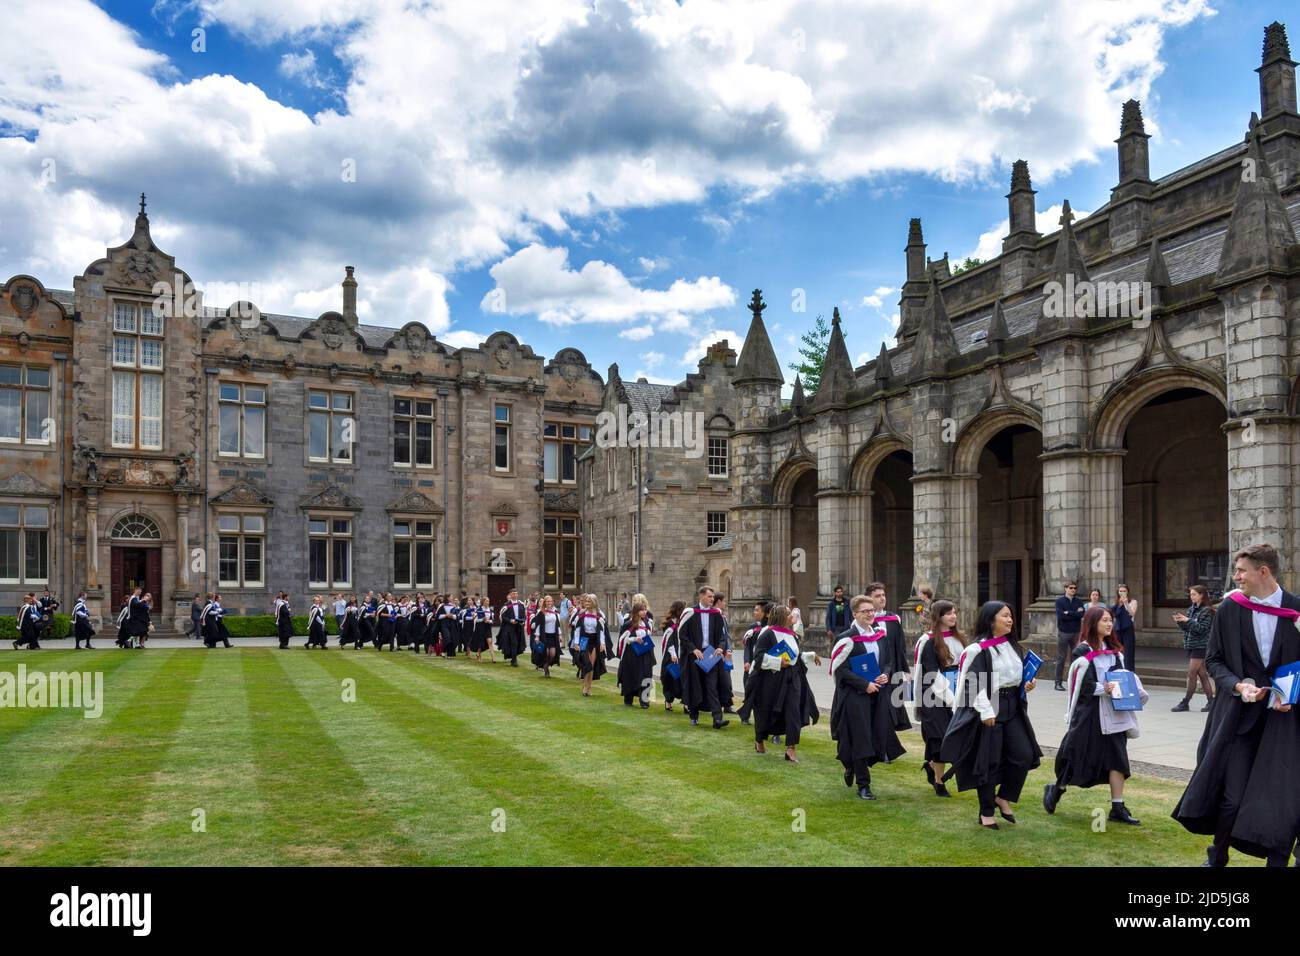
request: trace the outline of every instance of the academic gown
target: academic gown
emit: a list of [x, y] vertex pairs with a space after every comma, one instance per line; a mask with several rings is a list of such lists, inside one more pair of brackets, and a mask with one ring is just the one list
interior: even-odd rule
[[308, 632], [306, 646], [319, 646], [323, 648], [327, 646], [327, 633], [324, 620], [324, 607], [313, 604], [309, 610]]
[[229, 634], [223, 620], [224, 610], [214, 602], [206, 606], [201, 616], [205, 644], [209, 647], [215, 647], [218, 642], [229, 644]]
[[722, 662], [717, 663], [712, 669], [713, 673], [707, 673], [698, 668], [693, 652], [700, 648], [698, 643], [702, 638], [702, 628], [699, 620], [700, 614], [710, 614], [709, 642], [714, 647], [724, 651], [730, 647], [730, 640], [723, 615], [714, 608], [702, 609], [697, 605], [686, 609], [679, 624], [678, 634], [682, 664], [681, 685], [683, 702], [689, 711], [698, 711], [707, 707], [706, 681], [719, 679], [715, 676], [722, 668]]
[[522, 602], [503, 604], [499, 614], [500, 625], [497, 636], [499, 648], [505, 657], [512, 660], [525, 652], [526, 642], [524, 633], [525, 609]]
[[[653, 682], [654, 668], [657, 658], [653, 649], [638, 655], [631, 645], [635, 639], [630, 621], [625, 623], [621, 631], [617, 647], [619, 654], [617, 680], [624, 699], [639, 697]], [[638, 634], [653, 645], [653, 632], [650, 626], [643, 624]]]
[[19, 612], [19, 631], [20, 635], [19, 644], [39, 649], [40, 616], [38, 608], [32, 605], [23, 605]]
[[280, 648], [288, 648], [292, 635], [291, 609], [287, 601], [279, 601], [276, 607], [276, 622]]
[[[898, 738], [889, 698], [892, 688], [887, 683], [872, 694], [868, 689], [869, 682], [854, 672], [850, 663], [854, 658], [870, 652], [865, 643], [852, 639], [859, 634], [853, 626], [838, 636], [831, 654], [831, 670], [835, 686], [831, 712], [831, 737], [837, 744], [837, 757], [846, 768], [852, 767], [855, 761], [865, 760], [868, 765], [895, 760], [906, 752]], [[883, 657], [889, 654], [888, 635], [876, 642]], [[885, 674], [887, 661], [880, 661], [881, 672]]]
[[454, 657], [458, 637], [459, 627], [457, 617], [458, 608], [449, 603], [441, 606], [439, 617], [439, 632], [442, 644], [442, 652], [448, 657]]
[[79, 644], [83, 640], [89, 645], [90, 639], [96, 633], [90, 622], [88, 611], [83, 601], [78, 601], [74, 608], [73, 616], [74, 632], [75, 641]]
[[[783, 735], [786, 746], [796, 746], [800, 740], [801, 728], [817, 722], [820, 715], [807, 678], [807, 666], [800, 653], [796, 635], [764, 627], [755, 638], [750, 679], [745, 705], [752, 712], [756, 741], [762, 741], [773, 735]], [[795, 650], [795, 661], [789, 666], [774, 671], [762, 667], [765, 655], [782, 640], [786, 641]]]
[[480, 607], [474, 611], [474, 616], [471, 640], [469, 649], [477, 653], [488, 650], [491, 633], [491, 608]]
[[[893, 688], [901, 678], [897, 676], [910, 677], [909, 657], [907, 647], [907, 640], [901, 624], [896, 615], [888, 614], [888, 620], [882, 622], [887, 634], [885, 642], [889, 649], [888, 658], [892, 663], [893, 670], [884, 672], [891, 679], [888, 687]], [[907, 713], [902, 694], [891, 694], [889, 696], [891, 709], [896, 729], [901, 730], [910, 729], [912, 725]]]
[[[1097, 666], [1086, 658], [1092, 649], [1082, 642], [1074, 648], [1067, 686], [1071, 705], [1066, 733], [1062, 739], [1055, 759], [1056, 783], [1062, 787], [1074, 786], [1084, 788], [1108, 784], [1111, 770], [1120, 771], [1126, 779], [1130, 776], [1126, 732], [1101, 733], [1101, 699], [1097, 694]], [[1109, 669], [1120, 669], [1123, 663], [1121, 654], [1111, 654]]]
[[679, 648], [676, 625], [670, 622], [665, 628], [661, 638], [660, 653], [661, 666], [660, 671], [660, 680], [666, 704], [682, 698], [682, 692], [680, 676], [674, 677], [668, 670], [670, 664], [677, 663], [680, 671]]
[[[1004, 733], [1002, 722], [989, 727], [985, 725], [974, 703], [979, 690], [985, 688], [992, 703], [1001, 692], [994, 686], [991, 650], [977, 645], [968, 646], [962, 657], [959, 670], [957, 696], [953, 717], [941, 745], [940, 761], [952, 765], [959, 791], [974, 789], [987, 784], [1000, 782], [1003, 764], [1002, 746]], [[1042, 753], [1028, 718], [1028, 701], [1021, 701], [1017, 713], [1009, 719], [1021, 721], [1030, 746], [1031, 757], [1030, 772], [1040, 765]], [[1009, 641], [1017, 656], [1023, 660], [1023, 652], [1015, 641]]]
[[339, 641], [340, 646], [353, 645], [359, 647], [362, 642], [362, 634], [359, 619], [359, 611], [356, 605], [346, 607], [342, 624], [340, 628]]
[[742, 639], [742, 663], [750, 667], [743, 675], [742, 687], [744, 700], [738, 713], [742, 720], [750, 720], [753, 710], [753, 697], [752, 686], [755, 675], [754, 670], [756, 663], [754, 648], [758, 636], [767, 625], [760, 623], [756, 623], [745, 633]]
[[[548, 615], [540, 611], [531, 616], [530, 623], [531, 629], [530, 642], [532, 646], [532, 662], [536, 668], [548, 667], [548, 661], [551, 666], [558, 666], [560, 662], [560, 645], [561, 641], [560, 626], [561, 616], [556, 612], [552, 612], [555, 630], [552, 634], [547, 632]], [[549, 660], [552, 648], [555, 652], [553, 660]]]
[[[1235, 686], [1248, 676], [1260, 687], [1271, 685], [1276, 668], [1300, 659], [1300, 635], [1294, 622], [1278, 617], [1269, 662], [1261, 661], [1252, 621], [1253, 613], [1225, 596], [1213, 620], [1205, 661], [1217, 689], [1197, 750], [1197, 766], [1172, 816], [1192, 833], [1216, 834], [1220, 809], [1235, 737], [1259, 732], [1259, 742], [1253, 763], [1239, 772], [1246, 774], [1244, 794], [1230, 836], [1231, 847], [1256, 857], [1289, 853], [1300, 828], [1300, 724], [1296, 707], [1286, 714], [1269, 708], [1266, 699], [1247, 704], [1235, 693]], [[1300, 611], [1300, 599], [1283, 590], [1282, 607]]]
[[[575, 652], [579, 678], [591, 672], [595, 681], [608, 672], [604, 645], [608, 636], [608, 625], [603, 613], [596, 615], [594, 623], [581, 613], [573, 618], [570, 636], [573, 643], [577, 645]], [[583, 652], [580, 648], [582, 636], [588, 639], [587, 649]]]
[[[938, 762], [941, 744], [951, 720], [953, 697], [947, 686], [947, 679], [941, 666], [935, 640], [929, 632], [920, 637], [914, 653], [916, 667], [912, 675], [915, 695], [915, 709], [925, 746], [925, 760]], [[956, 673], [962, 648], [955, 638], [941, 637], [947, 644], [953, 659], [948, 669]]]

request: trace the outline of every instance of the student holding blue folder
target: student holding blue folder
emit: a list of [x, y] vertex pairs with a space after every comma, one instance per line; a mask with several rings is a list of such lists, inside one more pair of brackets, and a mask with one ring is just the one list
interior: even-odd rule
[[680, 647], [677, 633], [679, 620], [686, 606], [684, 601], [678, 600], [672, 604], [666, 617], [664, 629], [661, 639], [660, 657], [661, 661], [660, 679], [665, 701], [665, 711], [672, 711], [674, 701], [682, 698]]
[[[875, 626], [876, 605], [867, 595], [857, 595], [849, 602], [855, 623], [840, 635], [831, 651], [830, 668], [835, 686], [831, 715], [831, 737], [837, 744], [837, 756], [844, 768], [844, 783], [851, 788], [856, 782], [859, 799], [876, 800], [870, 788], [870, 767], [879, 761], [890, 762], [906, 753], [897, 736], [893, 709], [889, 699], [893, 690], [889, 675], [906, 666], [906, 660], [894, 661], [894, 645], [885, 628]], [[872, 663], [880, 675], [873, 680], [867, 680], [853, 662], [865, 656], [874, 656]]]
[[599, 607], [596, 595], [589, 593], [580, 596], [577, 601], [580, 610], [572, 619], [571, 641], [575, 646], [578, 668], [578, 676], [582, 682], [582, 692], [585, 697], [591, 697], [591, 684], [594, 679], [598, 679], [607, 672], [605, 649], [602, 645], [608, 633], [608, 625]]
[[1066, 682], [1068, 691], [1067, 729], [1056, 755], [1056, 781], [1044, 787], [1044, 808], [1051, 815], [1068, 786], [1084, 788], [1108, 784], [1111, 797], [1110, 821], [1133, 825], [1141, 823], [1126, 808], [1123, 797], [1125, 781], [1131, 774], [1127, 751], [1128, 727], [1136, 728], [1136, 719], [1117, 720], [1110, 696], [1117, 686], [1108, 673], [1123, 668], [1123, 645], [1110, 610], [1103, 606], [1088, 609], [1081, 622], [1080, 641], [1075, 647]]
[[955, 700], [954, 686], [960, 657], [964, 649], [964, 642], [957, 625], [957, 607], [953, 602], [938, 599], [930, 607], [929, 631], [920, 637], [914, 650], [914, 666], [915, 710], [925, 745], [924, 768], [927, 781], [939, 797], [951, 797], [944, 783], [945, 766], [940, 759], [941, 744], [952, 717]]
[[692, 725], [697, 725], [700, 710], [706, 706], [713, 716], [712, 728], [720, 730], [730, 722], [724, 718], [719, 691], [719, 670], [717, 666], [705, 667], [701, 663], [706, 653], [711, 657], [727, 654], [731, 647], [725, 619], [714, 607], [714, 589], [704, 584], [697, 591], [697, 605], [684, 609], [678, 632], [683, 659], [682, 674], [683, 701], [688, 710]]
[[789, 628], [789, 610], [784, 606], [774, 606], [769, 614], [769, 623], [757, 636], [754, 649], [755, 666], [751, 670], [751, 681], [746, 703], [753, 715], [756, 753], [766, 753], [765, 742], [769, 736], [779, 734], [783, 736], [786, 748], [785, 759], [790, 762], [799, 763], [796, 750], [802, 727], [818, 721], [819, 713], [807, 676], [807, 663], [820, 663], [817, 654], [810, 652], [800, 653], [796, 632]]
[[1013, 636], [1015, 617], [1007, 604], [997, 600], [986, 602], [977, 614], [974, 643], [966, 648], [960, 659], [955, 712], [941, 746], [941, 760], [954, 765], [959, 792], [976, 789], [979, 799], [979, 824], [987, 829], [998, 829], [995, 810], [1010, 824], [1016, 822], [1010, 806], [1018, 801], [1029, 771], [1039, 766], [1042, 754], [1028, 718], [1027, 692], [1033, 691], [1036, 681], [1022, 682], [1024, 674], [1023, 653]]
[[[656, 661], [653, 649], [654, 641], [652, 628], [647, 618], [647, 605], [641, 601], [634, 601], [629, 615], [622, 627], [617, 647], [619, 658], [617, 680], [626, 706], [631, 707], [635, 698], [639, 698], [642, 709], [649, 709], [649, 690], [653, 684], [654, 665]], [[638, 653], [637, 644], [643, 648]]]

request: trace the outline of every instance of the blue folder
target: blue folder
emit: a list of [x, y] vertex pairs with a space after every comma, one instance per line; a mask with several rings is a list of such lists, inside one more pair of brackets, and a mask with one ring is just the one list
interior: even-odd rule
[[581, 635], [578, 640], [579, 648], [579, 652], [587, 652], [590, 638], [586, 635]]
[[670, 662], [665, 667], [665, 672], [674, 679], [679, 679], [681, 674], [681, 668], [679, 663], [675, 662]]
[[723, 660], [723, 666], [724, 670], [731, 671], [735, 668], [732, 662], [727, 660]]
[[1142, 706], [1136, 676], [1131, 670], [1115, 669], [1107, 672], [1106, 677], [1108, 681], [1114, 681], [1120, 688], [1121, 694], [1119, 698], [1112, 697], [1112, 703], [1115, 711], [1142, 711]]
[[1300, 660], [1279, 667], [1273, 676], [1274, 687], [1270, 688], [1277, 697], [1280, 704], [1295, 704], [1300, 702]]
[[704, 650], [704, 657], [696, 661], [697, 666], [706, 673], [710, 672], [722, 659], [722, 653], [715, 648], [711, 647]]
[[631, 642], [631, 646], [634, 652], [638, 656], [642, 656], [654, 648], [653, 641], [649, 640], [636, 640]]
[[954, 667], [946, 669], [941, 672], [947, 681], [952, 693], [955, 698], [959, 672], [959, 668]]
[[766, 653], [775, 656], [785, 656], [792, 662], [797, 658], [794, 650], [785, 640], [781, 640]]
[[848, 663], [855, 674], [870, 682], [874, 682], [882, 674], [876, 654], [869, 652], [851, 657]]
[[1044, 663], [1033, 651], [1026, 651], [1023, 661], [1023, 667], [1021, 687], [1021, 695], [1022, 699], [1027, 699], [1027, 697], [1024, 685], [1035, 678]]

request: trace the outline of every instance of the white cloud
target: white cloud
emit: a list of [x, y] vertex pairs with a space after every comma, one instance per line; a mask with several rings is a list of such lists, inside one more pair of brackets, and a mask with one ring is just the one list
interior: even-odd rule
[[456, 349], [467, 348], [478, 348], [488, 337], [491, 333], [479, 333], [463, 329], [457, 329], [445, 333], [438, 336], [439, 341]]
[[[974, 250], [966, 254], [950, 260], [954, 265], [961, 263], [967, 258], [972, 257], [987, 261], [1001, 254], [1003, 240], [1008, 234], [1010, 227], [1009, 218], [1004, 218], [990, 229], [982, 233]], [[1044, 235], [1050, 234], [1059, 230], [1063, 205], [1058, 203], [1036, 213], [1035, 228]], [[1073, 210], [1075, 224], [1090, 214], [1089, 210]]]
[[593, 259], [577, 270], [570, 267], [567, 250], [533, 243], [492, 266], [489, 272], [497, 286], [485, 295], [480, 307], [492, 309], [502, 302], [507, 315], [537, 314], [542, 321], [559, 326], [590, 322], [619, 323], [686, 314], [695, 314], [735, 304], [735, 292], [716, 277], [701, 277], [691, 281], [677, 278], [667, 290], [644, 289], [634, 285], [615, 265]]
[[647, 275], [667, 268], [671, 263], [669, 259], [665, 257], [638, 257], [638, 262], [641, 268]]
[[696, 338], [683, 354], [681, 364], [690, 370], [694, 371], [710, 346], [722, 340], [726, 340], [729, 347], [739, 355], [743, 348], [744, 336], [731, 329], [714, 329]]
[[654, 334], [654, 325], [646, 324], [648, 325], [630, 327], [619, 332], [619, 337], [628, 339], [634, 341], [640, 341], [650, 337]]
[[872, 294], [864, 296], [860, 304], [866, 306], [878, 309], [883, 306], [884, 298], [896, 291], [895, 287], [881, 286], [876, 288]]

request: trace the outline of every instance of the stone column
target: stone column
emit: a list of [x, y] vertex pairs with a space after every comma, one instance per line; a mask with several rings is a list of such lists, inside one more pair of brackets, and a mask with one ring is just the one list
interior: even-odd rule
[[[1122, 449], [1106, 449], [1092, 452], [1088, 460], [1088, 488], [1090, 535], [1092, 546], [1087, 587], [1101, 587], [1104, 599], [1108, 601], [1114, 596], [1116, 587], [1125, 579], [1126, 572], [1125, 565], [1123, 463], [1126, 452]], [[1133, 584], [1129, 581], [1132, 594], [1136, 595]], [[1143, 607], [1150, 601], [1141, 601]]]
[[187, 495], [178, 498], [176, 507], [177, 512], [178, 539], [176, 565], [175, 588], [178, 595], [189, 596], [189, 574], [190, 552], [188, 533], [188, 521], [190, 505]]
[[93, 489], [88, 489], [86, 500], [86, 513], [87, 531], [86, 536], [87, 546], [87, 589], [99, 589], [98, 568], [98, 551], [97, 532], [98, 510], [97, 491]]
[[[854, 494], [842, 490], [820, 492], [817, 497], [818, 517], [818, 604], [822, 604], [822, 598], [829, 602], [834, 587], [845, 582], [850, 574]], [[820, 607], [819, 613], [824, 614], [825, 607]]]

